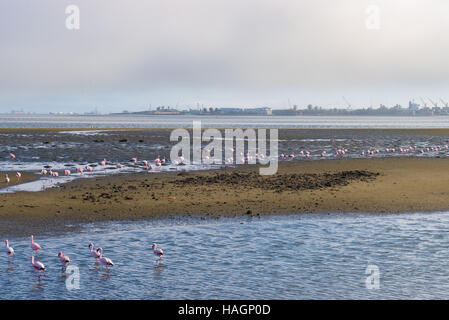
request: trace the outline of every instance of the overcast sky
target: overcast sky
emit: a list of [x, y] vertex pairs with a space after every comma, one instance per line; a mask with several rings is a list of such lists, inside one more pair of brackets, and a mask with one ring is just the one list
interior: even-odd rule
[[[251, 106], [283, 107], [296, 104], [302, 107], [309, 103], [325, 106], [344, 106], [343, 95], [354, 105], [406, 104], [410, 98], [426, 97], [449, 100], [449, 1], [445, 0], [233, 0], [27, 0], [1, 0], [0, 5], [0, 113], [15, 109], [36, 112], [61, 111], [90, 111], [96, 107], [102, 112], [143, 109], [160, 105]], [[80, 8], [80, 30], [68, 30], [65, 25], [66, 16], [65, 9], [71, 3]], [[366, 10], [371, 4], [379, 7], [379, 29], [368, 28], [374, 15]]]

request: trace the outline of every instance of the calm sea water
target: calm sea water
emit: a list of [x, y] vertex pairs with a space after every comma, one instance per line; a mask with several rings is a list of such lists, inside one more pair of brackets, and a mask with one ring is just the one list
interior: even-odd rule
[[[412, 299], [449, 298], [449, 249], [449, 213], [425, 213], [421, 214], [370, 215], [308, 214], [254, 218], [234, 218], [214, 220], [186, 219], [170, 220], [166, 219], [135, 223], [109, 223], [86, 225], [82, 232], [62, 235], [38, 234], [34, 239], [42, 245], [38, 258], [49, 268], [46, 275], [39, 278], [29, 261], [31, 253], [29, 239], [19, 238], [8, 239], [17, 252], [14, 264], [8, 262], [6, 255], [0, 255], [0, 294], [3, 299], [341, 299]], [[73, 265], [78, 267], [80, 276], [79, 289], [68, 290], [66, 286], [67, 275], [63, 273], [56, 255], [59, 250], [70, 256]], [[104, 254], [116, 263], [108, 273], [102, 266], [97, 266], [87, 250], [90, 241], [104, 249]], [[368, 265], [376, 265], [380, 271], [380, 289], [367, 289], [365, 271]], [[152, 241], [157, 241], [167, 254], [158, 264], [150, 249]]]
[[220, 128], [231, 128], [235, 127], [250, 128], [368, 128], [449, 128], [449, 117], [444, 116], [426, 117], [375, 117], [353, 116], [236, 116], [186, 116], [114, 115], [78, 116], [54, 115], [10, 115], [0, 114], [0, 128], [127, 128], [179, 128], [184, 127], [191, 128], [194, 120], [201, 121], [203, 127]]

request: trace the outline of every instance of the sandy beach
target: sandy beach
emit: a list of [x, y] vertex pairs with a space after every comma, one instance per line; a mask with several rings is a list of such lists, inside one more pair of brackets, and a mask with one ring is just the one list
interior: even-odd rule
[[327, 212], [364, 213], [386, 213], [449, 210], [449, 159], [382, 158], [378, 159], [356, 159], [309, 161], [300, 161], [281, 163], [277, 174], [273, 176], [259, 176], [257, 166], [247, 166], [238, 168], [195, 172], [175, 172], [163, 174], [139, 173], [77, 180], [55, 188], [39, 192], [24, 192], [0, 195], [0, 221], [7, 222], [1, 224], [0, 233], [43, 231], [69, 223], [117, 220], [133, 220], [160, 217], [200, 215], [213, 218], [224, 216], [259, 216], [273, 214], [285, 214]]

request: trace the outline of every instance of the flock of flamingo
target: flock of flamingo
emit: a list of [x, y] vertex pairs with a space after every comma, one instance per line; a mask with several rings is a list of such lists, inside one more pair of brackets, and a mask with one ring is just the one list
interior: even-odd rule
[[[100, 247], [95, 250], [93, 243], [89, 243], [88, 247], [90, 251], [90, 254], [95, 260], [97, 264], [99, 262], [106, 266], [106, 270], [108, 271], [110, 266], [114, 266], [113, 261], [109, 258], [103, 256], [103, 249]], [[37, 269], [39, 276], [41, 272], [45, 273], [46, 267], [43, 263], [37, 260], [38, 256], [38, 250], [42, 249], [38, 243], [34, 241], [34, 237], [35, 236], [31, 235], [31, 241], [30, 248], [35, 252], [35, 256], [31, 255], [31, 265], [36, 271]], [[65, 255], [63, 255], [62, 251], [59, 251], [57, 256], [59, 260], [62, 265], [62, 270], [66, 270], [68, 265], [71, 261], [69, 257]], [[5, 251], [8, 257], [8, 262], [11, 255], [15, 260], [15, 252], [13, 248], [9, 245], [9, 241], [5, 239]], [[156, 243], [153, 243], [152, 246], [153, 254], [158, 257], [160, 262], [164, 253], [162, 249], [158, 247]]]
[[[406, 147], [387, 147], [383, 150], [385, 154], [402, 154], [413, 153], [424, 154], [430, 152], [438, 152], [444, 149], [449, 150], [449, 144], [442, 146], [438, 145], [436, 146], [422, 147], [418, 148], [417, 146], [410, 145]], [[131, 158], [130, 161], [134, 166], [138, 166], [148, 171], [155, 169], [160, 169], [160, 167], [167, 164], [166, 159], [159, 156], [154, 160], [154, 167], [148, 160], [142, 160], [139, 165], [136, 157]], [[279, 155], [279, 160], [290, 160], [303, 158], [307, 159], [311, 157], [311, 151], [307, 150], [300, 150], [297, 155], [293, 152], [289, 154], [283, 153]], [[264, 154], [252, 153], [254, 154], [241, 152], [238, 164], [244, 164], [252, 160], [263, 159], [265, 158]], [[348, 152], [348, 148], [338, 148], [333, 155], [324, 150], [319, 153], [321, 158], [330, 158], [328, 157], [340, 158], [344, 157]], [[378, 148], [367, 148], [360, 151], [360, 156], [368, 157], [383, 152]], [[59, 172], [51, 169], [48, 170], [44, 168], [40, 172], [41, 176], [59, 177]], [[93, 167], [87, 164], [83, 167], [76, 167], [75, 169], [77, 174], [82, 174], [85, 172], [93, 172]], [[207, 148], [201, 148], [202, 152], [205, 152], [204, 161], [207, 164], [211, 162], [210, 156], [211, 150]], [[180, 166], [185, 165], [184, 160], [182, 156], [171, 162], [176, 166]], [[106, 174], [107, 158], [99, 162]], [[7, 173], [5, 175], [6, 191], [11, 180]], [[231, 157], [225, 160], [225, 164], [233, 164], [235, 159]], [[62, 172], [66, 176], [72, 175], [72, 170], [66, 169]], [[14, 165], [15, 155], [11, 153], [10, 155], [13, 171]], [[22, 176], [20, 172], [15, 172], [18, 184]], [[125, 167], [118, 162], [115, 166], [119, 170]], [[234, 147], [229, 150], [235, 152]], [[330, 139], [331, 143], [335, 139]]]

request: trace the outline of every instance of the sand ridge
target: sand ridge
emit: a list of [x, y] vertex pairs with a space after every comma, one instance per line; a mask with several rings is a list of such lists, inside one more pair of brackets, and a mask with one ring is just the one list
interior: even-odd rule
[[234, 216], [243, 215], [248, 216], [324, 212], [352, 212], [381, 213], [449, 210], [449, 159], [407, 158], [383, 158], [379, 159], [354, 159], [280, 162], [278, 175], [264, 177], [257, 174], [259, 166], [251, 166], [195, 172], [174, 172], [163, 174], [139, 173], [77, 180], [53, 189], [35, 193], [0, 194], [0, 221], [9, 221], [0, 227], [0, 233], [8, 232], [17, 227], [47, 230], [51, 225], [73, 222], [86, 222], [120, 220], [131, 220], [161, 217], [199, 215], [206, 217]]

